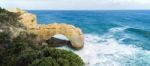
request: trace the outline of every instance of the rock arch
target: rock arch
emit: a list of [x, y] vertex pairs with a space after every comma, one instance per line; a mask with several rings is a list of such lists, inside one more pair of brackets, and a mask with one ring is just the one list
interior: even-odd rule
[[34, 33], [37, 34], [38, 37], [36, 38], [40, 41], [46, 40], [57, 34], [61, 34], [65, 36], [70, 40], [72, 47], [76, 49], [80, 49], [83, 48], [84, 44], [84, 38], [82, 33], [80, 29], [73, 26], [74, 25], [62, 24], [55, 24], [57, 23], [45, 25], [43, 24], [37, 24], [36, 20], [36, 16], [32, 14], [26, 12], [19, 9], [17, 9], [11, 12], [21, 13], [20, 14], [20, 18], [22, 19], [18, 20], [26, 27], [28, 32]]
[[29, 28], [28, 31], [34, 33], [38, 35], [38, 40], [46, 40], [50, 38], [55, 35], [60, 34], [61, 34], [67, 37], [70, 41], [72, 45], [72, 47], [76, 48], [77, 49], [81, 49], [83, 47], [84, 41], [83, 35], [80, 30], [81, 29], [75, 28], [75, 27], [71, 25], [61, 24], [50, 24], [48, 25], [40, 25], [36, 28]]

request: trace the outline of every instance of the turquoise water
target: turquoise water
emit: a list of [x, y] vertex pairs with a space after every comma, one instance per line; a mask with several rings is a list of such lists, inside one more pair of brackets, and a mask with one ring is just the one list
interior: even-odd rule
[[59, 23], [65, 23], [74, 25], [77, 27], [81, 28], [84, 33], [85, 39], [85, 46], [82, 50], [78, 51], [73, 51], [77, 54], [80, 55], [85, 62], [86, 64], [86, 66], [150, 66], [150, 11], [143, 11], [145, 10], [137, 11], [90, 11], [57, 11], [39, 10], [36, 10], [32, 11], [28, 11], [37, 15], [38, 23], [40, 24]]

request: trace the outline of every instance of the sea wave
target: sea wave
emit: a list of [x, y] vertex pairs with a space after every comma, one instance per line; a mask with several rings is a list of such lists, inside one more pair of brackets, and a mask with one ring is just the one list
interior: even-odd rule
[[85, 41], [84, 41], [85, 43], [84, 48], [78, 51], [75, 51], [66, 47], [60, 47], [62, 48], [73, 51], [74, 52], [80, 56], [84, 61], [85, 62], [85, 66], [150, 66], [150, 51], [146, 50], [144, 50], [140, 47], [135, 46], [134, 44], [128, 45], [120, 43], [119, 41], [121, 41], [125, 39], [131, 37], [123, 33], [123, 35], [122, 35], [120, 40], [115, 39], [117, 38], [112, 37], [117, 33], [123, 32], [129, 28], [127, 27], [116, 27], [114, 28], [109, 29], [108, 33], [107, 33], [103, 35], [90, 34], [86, 34], [84, 35], [85, 37]]
[[77, 54], [85, 61], [86, 65], [87, 66], [150, 66], [150, 51], [147, 51], [137, 47], [131, 45], [119, 44], [115, 39], [111, 38], [106, 38], [94, 35], [88, 34], [86, 34], [85, 37], [85, 45], [83, 49], [79, 51], [73, 51]]
[[136, 34], [141, 35], [145, 37], [150, 38], [150, 31], [139, 29], [133, 28], [129, 28], [124, 31], [128, 31]]

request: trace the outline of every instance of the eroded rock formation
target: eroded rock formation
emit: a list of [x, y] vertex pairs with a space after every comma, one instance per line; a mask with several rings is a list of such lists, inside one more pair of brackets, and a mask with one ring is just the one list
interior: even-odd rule
[[80, 29], [75, 27], [71, 25], [65, 24], [57, 24], [57, 23], [45, 25], [43, 24], [37, 24], [36, 17], [34, 14], [28, 13], [24, 11], [19, 9], [14, 9], [16, 10], [11, 10], [11, 11], [16, 13], [20, 13], [20, 18], [22, 19], [18, 20], [27, 28], [27, 31], [32, 33], [37, 34], [38, 38], [36, 38], [40, 41], [48, 40], [49, 39], [55, 35], [57, 34], [61, 34], [65, 36], [70, 40], [71, 44], [72, 47], [76, 49], [80, 49], [83, 48], [84, 44], [84, 38], [82, 33]]

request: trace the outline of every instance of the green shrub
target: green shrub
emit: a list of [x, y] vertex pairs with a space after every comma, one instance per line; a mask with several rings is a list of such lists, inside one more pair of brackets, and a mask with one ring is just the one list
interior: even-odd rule
[[33, 61], [40, 57], [41, 56], [37, 56], [39, 55], [37, 50], [33, 50], [32, 48], [29, 48], [25, 50], [21, 52], [21, 53], [17, 58], [17, 65], [15, 66], [27, 66], [33, 62], [31, 61]]
[[3, 58], [0, 62], [3, 62], [1, 63], [0, 64], [3, 64], [0, 66], [84, 66], [84, 63], [81, 58], [77, 55], [70, 51], [68, 51], [60, 49], [50, 48], [47, 46], [41, 47], [43, 48], [39, 47], [36, 47], [36, 45], [32, 44], [31, 40], [28, 40], [28, 37], [21, 34], [21, 35], [13, 39], [11, 43], [9, 44], [8, 45], [5, 49], [5, 50], [2, 54], [4, 55], [0, 57], [4, 57]]
[[[2, 60], [1, 58], [0, 63], [1, 61], [0, 66], [4, 65], [5, 66], [13, 66], [11, 65], [16, 66], [18, 66], [15, 64], [19, 64], [20, 63], [21, 64], [21, 62], [26, 62], [24, 60], [20, 61], [17, 60], [22, 60], [18, 57], [22, 57], [20, 58], [24, 59], [23, 56], [25, 56], [30, 53], [31, 55], [31, 51], [26, 51], [27, 49], [30, 50], [28, 49], [33, 49], [32, 52], [36, 51], [37, 48], [36, 45], [31, 42], [33, 40], [29, 40], [28, 37], [29, 36], [25, 36], [25, 38], [23, 35], [29, 35], [29, 34], [24, 32], [24, 34], [21, 33], [19, 36], [13, 39], [11, 39], [11, 40], [8, 44], [7, 42], [2, 45], [4, 45], [3, 49], [4, 47], [4, 50], [0, 52], [0, 57], [2, 57]], [[8, 37], [4, 34], [8, 34], [6, 33], [3, 34], [5, 35], [4, 38], [5, 40], [5, 36]], [[3, 37], [0, 37], [0, 39], [3, 39]], [[21, 66], [21, 65], [17, 65], [19, 66]], [[9, 39], [11, 38], [6, 38]], [[28, 60], [30, 60], [29, 58]], [[23, 65], [25, 65], [24, 63]]]
[[56, 64], [56, 60], [51, 57], [42, 57], [41, 59], [37, 59], [30, 64], [29, 66], [60, 66], [57, 62]]
[[81, 58], [77, 55], [70, 51], [68, 51], [60, 49], [48, 48], [44, 48], [41, 53], [42, 55], [42, 57], [51, 57], [57, 61], [55, 62], [62, 66], [83, 66], [84, 64], [84, 63]]
[[4, 32], [0, 32], [0, 44], [9, 43], [10, 43], [10, 37], [9, 33]]
[[11, 40], [10, 42], [10, 35], [9, 34], [4, 32], [0, 32], [0, 66], [2, 66], [1, 63], [3, 63], [4, 56], [5, 48], [9, 43], [10, 45]]
[[18, 56], [17, 61], [17, 65], [15, 66], [84, 66], [84, 63], [80, 57], [72, 52], [60, 49], [48, 48], [46, 46], [46, 48], [38, 50], [28, 49], [22, 52], [20, 56]]

